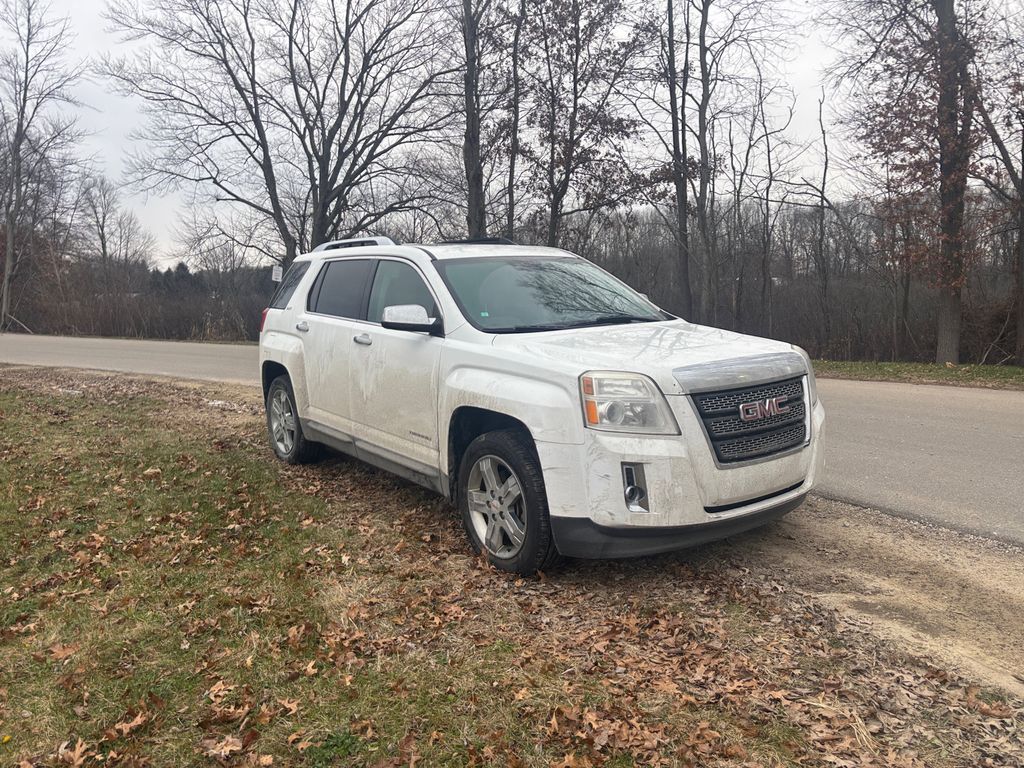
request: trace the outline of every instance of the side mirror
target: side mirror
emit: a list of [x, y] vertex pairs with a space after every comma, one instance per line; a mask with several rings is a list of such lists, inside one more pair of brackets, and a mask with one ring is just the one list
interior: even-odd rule
[[437, 336], [443, 336], [443, 326], [441, 318], [430, 318], [424, 306], [413, 304], [408, 305], [396, 305], [385, 307], [383, 311], [381, 324], [382, 328], [397, 330], [428, 333]]

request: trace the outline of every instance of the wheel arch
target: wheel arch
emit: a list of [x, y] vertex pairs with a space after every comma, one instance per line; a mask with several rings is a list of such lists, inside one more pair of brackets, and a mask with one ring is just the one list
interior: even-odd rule
[[458, 470], [466, 450], [473, 440], [486, 433], [501, 430], [514, 430], [522, 433], [535, 446], [535, 441], [530, 429], [524, 422], [506, 413], [471, 405], [463, 405], [453, 411], [449, 420], [447, 436], [447, 462], [446, 473], [447, 483], [446, 494], [451, 500], [455, 500], [458, 478]]
[[278, 362], [271, 360], [265, 360], [261, 367], [261, 377], [263, 397], [264, 402], [266, 402], [270, 386], [275, 379], [282, 375], [287, 376], [291, 381], [291, 375], [285, 366]]

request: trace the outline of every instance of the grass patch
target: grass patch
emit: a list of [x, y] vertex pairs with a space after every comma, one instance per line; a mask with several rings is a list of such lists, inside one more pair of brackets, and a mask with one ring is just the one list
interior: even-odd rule
[[[0, 764], [101, 765], [499, 766], [766, 765], [818, 764], [835, 755], [858, 765], [1014, 764], [1022, 755], [1019, 718], [1010, 704], [856, 635], [840, 633], [830, 612], [773, 584], [758, 584], [721, 544], [694, 555], [615, 563], [574, 563], [540, 579], [516, 579], [494, 572], [471, 555], [456, 517], [445, 501], [340, 457], [304, 469], [279, 465], [264, 446], [260, 410], [250, 395], [90, 374], [0, 371]], [[915, 707], [886, 708], [905, 700], [914, 685]], [[932, 740], [923, 748], [916, 737], [924, 723]]]
[[925, 363], [862, 362], [815, 360], [814, 367], [817, 375], [823, 378], [835, 378], [874, 381], [886, 381], [925, 384], [938, 384], [999, 389], [1024, 390], [1024, 366], [962, 365], [951, 366]]

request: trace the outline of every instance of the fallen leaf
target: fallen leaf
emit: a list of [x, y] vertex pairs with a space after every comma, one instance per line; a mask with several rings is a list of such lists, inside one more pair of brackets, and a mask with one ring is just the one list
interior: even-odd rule
[[115, 737], [119, 735], [122, 737], [129, 735], [132, 731], [140, 727], [147, 722], [149, 718], [147, 713], [140, 712], [129, 719], [122, 720], [114, 725], [108, 732], [113, 731]]
[[278, 703], [286, 710], [288, 715], [292, 716], [296, 715], [300, 707], [300, 703], [296, 700], [292, 699], [279, 699]]
[[56, 644], [48, 649], [52, 659], [56, 661], [61, 661], [67, 659], [79, 650], [80, 646], [76, 643], [66, 645]]
[[69, 748], [70, 741], [64, 743], [58, 750], [58, 757], [60, 761], [69, 765], [73, 768], [79, 768], [84, 765], [86, 759], [89, 755], [85, 742], [80, 737], [73, 748]]
[[229, 757], [234, 754], [241, 752], [243, 748], [243, 744], [241, 740], [233, 736], [226, 736], [222, 740], [218, 741], [211, 739], [202, 741], [204, 752], [207, 756], [222, 759]]

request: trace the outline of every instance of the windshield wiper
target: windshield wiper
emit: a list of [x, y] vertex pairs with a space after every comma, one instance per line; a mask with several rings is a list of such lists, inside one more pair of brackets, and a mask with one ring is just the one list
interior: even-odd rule
[[620, 324], [640, 323], [651, 322], [656, 322], [659, 320], [653, 317], [624, 314], [609, 314], [570, 324], [562, 327], [569, 328], [578, 328], [592, 326]]
[[482, 329], [488, 333], [524, 333], [563, 330], [571, 326], [559, 325], [518, 325], [514, 326], [489, 328]]
[[609, 314], [586, 320], [562, 324], [528, 325], [521, 325], [484, 329], [490, 333], [522, 333], [553, 331], [603, 325], [651, 322], [658, 322], [659, 318], [625, 314]]

